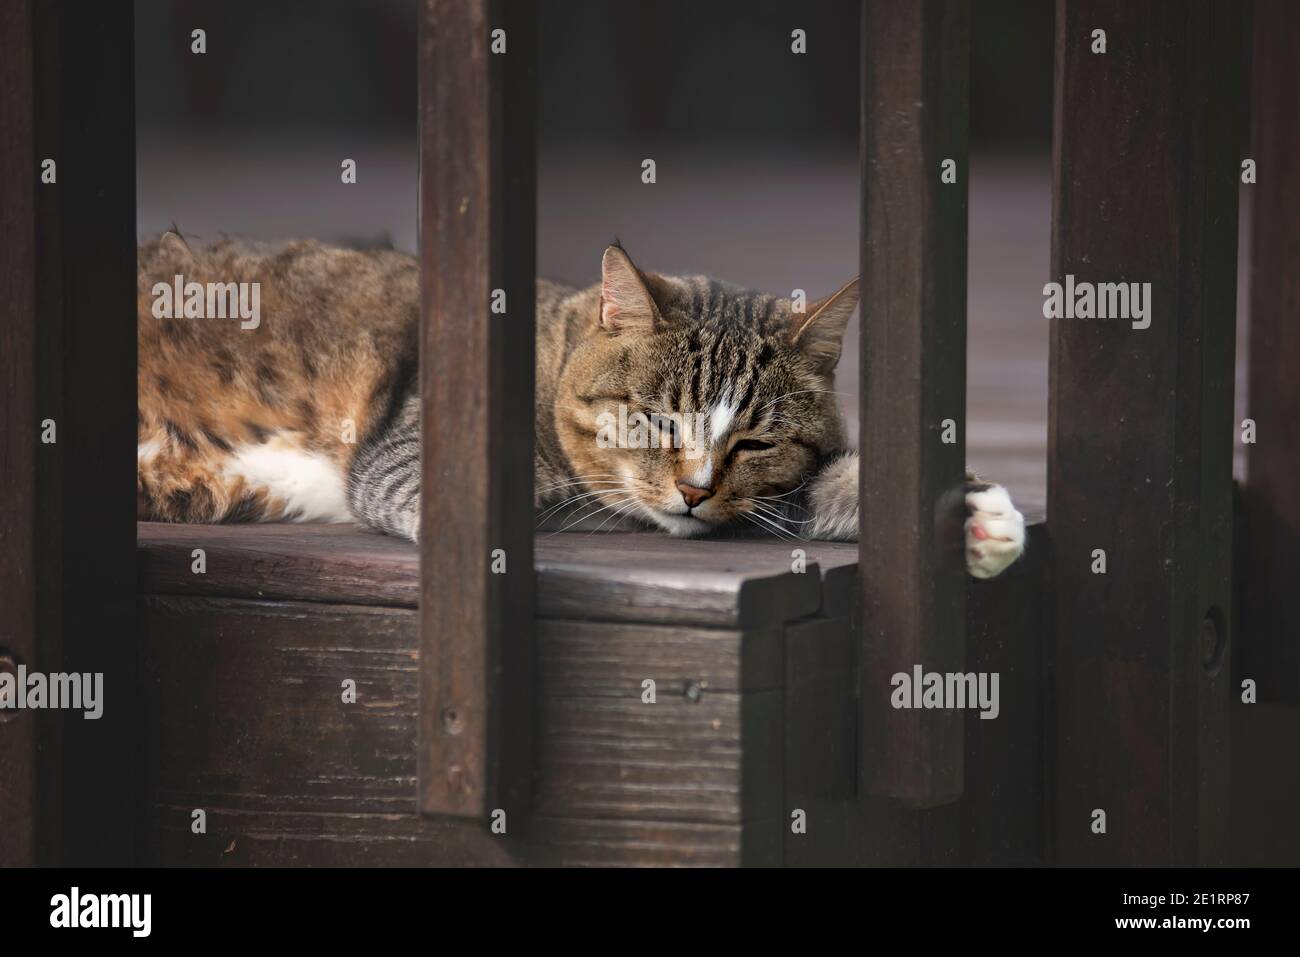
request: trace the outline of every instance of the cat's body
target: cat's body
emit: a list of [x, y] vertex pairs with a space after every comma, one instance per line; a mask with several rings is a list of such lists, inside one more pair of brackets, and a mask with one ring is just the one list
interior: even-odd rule
[[[138, 298], [139, 380], [138, 488], [140, 517], [168, 521], [356, 521], [412, 539], [418, 529], [419, 441], [417, 381], [418, 267], [414, 258], [388, 250], [350, 251], [307, 242], [262, 248], [227, 241], [200, 250], [171, 233], [140, 246]], [[553, 527], [612, 527], [628, 521], [687, 536], [741, 523], [800, 538], [854, 539], [857, 534], [857, 458], [848, 449], [831, 379], [843, 330], [857, 303], [856, 282], [799, 313], [788, 300], [746, 291], [712, 280], [642, 274], [618, 246], [606, 250], [600, 284], [583, 290], [543, 280], [537, 285], [536, 505]], [[1023, 521], [1000, 486], [968, 482], [967, 565], [979, 578], [995, 575], [1018, 557], [1023, 544]], [[233, 318], [158, 318], [159, 284], [174, 286], [179, 283], [259, 283], [261, 313], [256, 324]]]

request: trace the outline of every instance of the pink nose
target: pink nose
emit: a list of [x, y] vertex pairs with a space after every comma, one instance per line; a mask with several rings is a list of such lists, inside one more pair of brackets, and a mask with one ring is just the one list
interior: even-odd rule
[[711, 497], [713, 493], [711, 489], [700, 488], [692, 485], [684, 481], [677, 481], [676, 486], [688, 507], [692, 508], [696, 506], [701, 502]]

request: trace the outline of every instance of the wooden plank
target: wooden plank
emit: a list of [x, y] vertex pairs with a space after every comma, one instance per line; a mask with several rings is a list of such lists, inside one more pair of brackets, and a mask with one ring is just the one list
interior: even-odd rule
[[[141, 735], [147, 760], [144, 789], [149, 803], [223, 807], [232, 811], [391, 814], [416, 814], [415, 726], [418, 703], [418, 620], [414, 611], [350, 606], [145, 596], [142, 607], [144, 634]], [[343, 700], [347, 681], [355, 682], [355, 702]]]
[[1300, 5], [1282, 0], [1257, 0], [1254, 6], [1252, 109], [1255, 137], [1249, 154], [1257, 164], [1257, 183], [1246, 187], [1253, 195], [1250, 287], [1249, 376], [1247, 415], [1256, 422], [1255, 444], [1247, 445], [1247, 479], [1243, 493], [1244, 512], [1242, 585], [1238, 677], [1254, 679], [1261, 701], [1294, 701], [1300, 700], [1300, 598], [1294, 586], [1300, 579], [1300, 497], [1296, 493], [1300, 462], [1300, 272], [1300, 179], [1295, 158], [1300, 155], [1300, 120], [1293, 100], [1300, 81], [1294, 46], [1300, 31]]
[[796, 572], [791, 543], [774, 540], [744, 542], [675, 540], [657, 533], [608, 535], [546, 536], [537, 539], [539, 573], [544, 585], [539, 591], [539, 613], [548, 617], [643, 621], [751, 629], [816, 612], [821, 600], [820, 572], [816, 555], [846, 548], [825, 543], [799, 543], [807, 555], [801, 572]]
[[[1048, 517], [1055, 557], [1055, 860], [1069, 864], [1206, 864], [1223, 859], [1226, 839], [1228, 669], [1222, 667], [1232, 618], [1231, 579], [1234, 312], [1241, 75], [1240, 12], [1235, 4], [1203, 0], [1142, 3], [1062, 1], [1058, 7], [1055, 93], [1053, 279], [1060, 283], [1149, 283], [1148, 320], [1065, 318], [1052, 319]], [[1108, 34], [1105, 54], [1090, 52], [1097, 28]], [[1106, 834], [1094, 832], [1097, 809], [1106, 812]], [[1094, 573], [1097, 548], [1105, 551], [1106, 573]]]
[[[36, 343], [35, 218], [34, 194], [36, 182], [33, 104], [32, 3], [25, 0], [0, 6], [0, 188], [3, 192], [0, 214], [0, 332], [0, 486], [5, 490], [0, 500], [0, 608], [4, 608], [5, 626], [0, 642], [0, 672], [15, 673], [18, 662], [37, 663], [35, 553], [37, 406], [34, 372]], [[36, 721], [29, 712], [0, 719], [0, 849], [0, 867], [29, 866], [37, 862], [37, 808]]]
[[784, 686], [781, 632], [779, 625], [752, 631], [670, 627], [609, 622], [543, 620], [538, 625], [539, 677], [548, 694], [562, 696], [642, 696], [646, 679], [654, 680], [656, 694], [668, 697], [707, 692], [741, 692], [776, 689]]
[[[419, 552], [411, 543], [354, 526], [317, 524], [195, 525], [140, 523], [138, 529], [140, 591], [148, 593], [300, 600], [415, 608], [419, 597]], [[203, 550], [204, 570], [201, 574], [194, 571], [194, 549]]]
[[147, 836], [145, 862], [154, 866], [315, 867], [512, 867], [526, 863], [518, 843], [493, 834], [479, 822], [405, 814], [341, 813], [311, 813], [296, 811], [244, 811], [216, 806], [205, 808], [206, 833], [192, 833], [193, 806], [183, 805], [153, 805], [148, 810], [153, 826]]
[[[533, 394], [534, 372], [536, 30], [533, 5], [499, 0], [422, 0], [420, 7], [420, 142], [421, 374], [423, 458], [421, 537], [421, 714], [418, 752], [421, 811], [481, 818], [497, 807], [521, 812], [528, 802], [533, 744]], [[492, 53], [490, 31], [504, 30], [505, 52]], [[490, 311], [497, 289], [505, 292], [505, 315]], [[505, 557], [505, 574], [493, 574], [494, 552]]]
[[780, 816], [783, 790], [782, 691], [742, 692], [699, 691], [691, 695], [663, 695], [653, 704], [644, 703], [639, 696], [570, 698], [542, 697], [537, 813], [580, 818], [628, 818], [642, 821], [677, 820], [739, 823], [772, 820]]
[[[962, 791], [962, 721], [952, 711], [891, 708], [891, 676], [920, 664], [928, 670], [964, 671], [964, 582], [963, 501], [966, 340], [965, 327], [969, 78], [969, 4], [963, 0], [864, 0], [863, 15], [861, 120], [862, 208], [861, 464], [861, 545], [861, 759], [859, 783], [863, 791], [923, 806], [955, 800]], [[941, 183], [942, 162], [954, 160], [954, 183]], [[951, 420], [955, 442], [943, 442], [945, 423]]]
[[[172, 808], [213, 808], [259, 829], [276, 814], [310, 823], [318, 815], [355, 815], [357, 831], [333, 830], [335, 840], [366, 841], [373, 818], [417, 815], [415, 746], [418, 708], [418, 615], [406, 609], [146, 595], [142, 730], [146, 804], [165, 816], [146, 821], [151, 840], [163, 840]], [[538, 814], [566, 820], [618, 819], [649, 828], [657, 821], [735, 824], [738, 846], [768, 847], [783, 794], [781, 633], [677, 631], [655, 626], [539, 621]], [[654, 704], [643, 702], [640, 674], [660, 678]], [[169, 845], [158, 852], [188, 862], [190, 853]], [[344, 681], [355, 681], [356, 701], [343, 701]], [[507, 815], [509, 834], [525, 819]], [[228, 828], [220, 832], [230, 841], [241, 836]]]
[[806, 809], [810, 801], [852, 802], [856, 795], [857, 735], [855, 649], [856, 634], [847, 617], [811, 617], [785, 626], [785, 692], [786, 810]]
[[[800, 543], [806, 555], [802, 573], [796, 572], [790, 543], [774, 539], [737, 542], [726, 540], [683, 541], [650, 533], [570, 534], [543, 536], [536, 541], [537, 609], [542, 617], [668, 624], [748, 630], [814, 613], [823, 600], [819, 578], [835, 590], [835, 604], [847, 609], [845, 585], [856, 578], [856, 546], [822, 542]], [[410, 543], [348, 525], [292, 525], [212, 526], [141, 523], [138, 527], [140, 589], [152, 593], [317, 601], [415, 608], [419, 594], [418, 551]], [[194, 573], [193, 549], [204, 549], [206, 573]]]

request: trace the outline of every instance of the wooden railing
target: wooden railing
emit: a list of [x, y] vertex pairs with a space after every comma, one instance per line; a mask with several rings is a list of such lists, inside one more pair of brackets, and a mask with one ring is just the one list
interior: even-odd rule
[[15, 0], [0, 6], [0, 224], [0, 398], [0, 658], [38, 672], [102, 672], [107, 695], [102, 719], [86, 722], [68, 712], [19, 713], [0, 723], [0, 863], [60, 860], [70, 863], [127, 863], [133, 859], [136, 814], [134, 710], [136, 695], [134, 432], [136, 420], [134, 42], [132, 4], [124, 0], [77, 6], [50, 0]]
[[483, 817], [494, 811], [519, 811], [526, 807], [533, 753], [533, 392], [534, 368], [536, 33], [533, 4], [483, 0], [420, 0], [420, 102], [421, 372], [423, 440], [423, 512], [421, 524], [421, 698], [419, 756], [420, 808], [426, 812]]
[[937, 672], [965, 672], [965, 575], [963, 546], [966, 352], [967, 152], [969, 87], [970, 5], [966, 0], [866, 0], [862, 17], [861, 168], [862, 172], [860, 448], [870, 452], [861, 458], [859, 565], [860, 748], [859, 785], [864, 794], [895, 799], [918, 807], [955, 800], [962, 794], [963, 714], [955, 710], [896, 710], [890, 706], [893, 674], [911, 674], [915, 664]]
[[1300, 5], [1286, 0], [1254, 0], [1254, 15], [1251, 108], [1254, 114], [1254, 134], [1249, 156], [1254, 160], [1252, 260], [1249, 278], [1250, 301], [1249, 376], [1246, 416], [1253, 424], [1243, 496], [1245, 526], [1240, 533], [1240, 625], [1251, 640], [1241, 648], [1233, 684], [1254, 680], [1259, 702], [1300, 702], [1300, 603], [1295, 596], [1300, 574], [1300, 466], [1300, 272], [1300, 132], [1294, 94], [1300, 86], [1296, 66], [1296, 45], [1300, 32]]
[[[1057, 860], [1066, 863], [1208, 864], [1223, 858], [1227, 829], [1229, 652], [1232, 614], [1232, 458], [1237, 202], [1241, 154], [1241, 26], [1239, 5], [1212, 1], [1146, 3], [1063, 1], [1058, 5], [1054, 141], [1053, 281], [1146, 284], [1148, 315], [1143, 320], [1070, 318], [1052, 320], [1047, 517], [1055, 558], [1055, 836]], [[1094, 52], [1097, 30], [1105, 30], [1106, 52]]]

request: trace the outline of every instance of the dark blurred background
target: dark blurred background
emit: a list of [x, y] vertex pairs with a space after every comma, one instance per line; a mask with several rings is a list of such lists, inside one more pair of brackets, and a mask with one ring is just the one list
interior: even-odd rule
[[[617, 234], [641, 266], [664, 272], [703, 272], [782, 295], [801, 287], [813, 298], [836, 288], [857, 272], [858, 188], [856, 159], [859, 0], [660, 0], [545, 0], [540, 18], [539, 273], [584, 284], [596, 281], [601, 250]], [[357, 245], [385, 242], [412, 252], [416, 242], [416, 0], [136, 0], [139, 231], [143, 237], [175, 225], [200, 241], [224, 233], [263, 238], [312, 237]], [[1005, 481], [1029, 507], [1041, 503], [1045, 479], [1047, 324], [1040, 311], [1048, 267], [1053, 3], [1048, 0], [977, 0], [973, 18], [968, 450], [972, 466]], [[856, 330], [845, 351], [840, 382], [847, 414], [856, 422]], [[342, 185], [339, 164], [346, 157], [358, 162], [357, 184]], [[641, 183], [641, 160], [656, 159], [657, 184]], [[206, 30], [207, 54], [189, 52], [195, 28]], [[790, 33], [806, 30], [807, 54], [792, 54]]]

